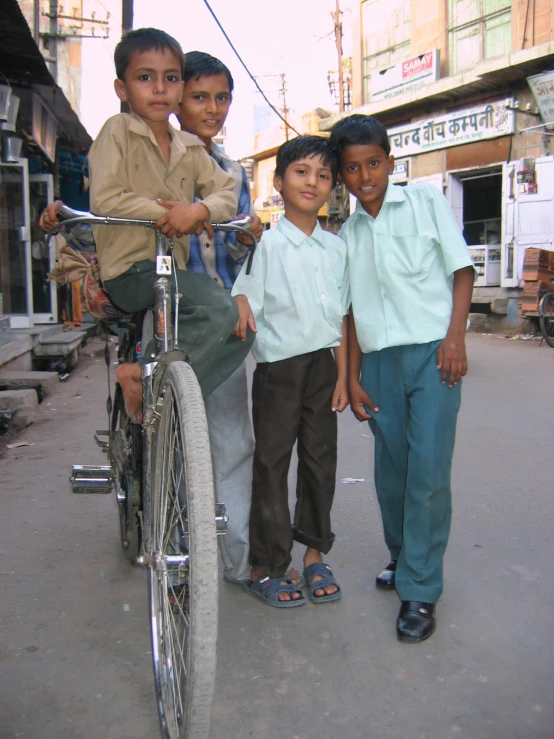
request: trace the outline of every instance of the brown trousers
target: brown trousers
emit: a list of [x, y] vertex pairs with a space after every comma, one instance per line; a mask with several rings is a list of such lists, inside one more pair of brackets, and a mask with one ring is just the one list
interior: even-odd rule
[[[252, 498], [250, 518], [250, 562], [252, 567], [272, 577], [281, 577], [290, 565], [293, 540], [326, 553], [330, 550], [335, 537], [331, 530], [330, 513], [334, 496], [337, 458], [337, 418], [331, 407], [337, 376], [336, 364], [331, 349], [325, 349], [284, 360], [258, 364], [254, 374], [252, 392], [255, 443]], [[297, 442], [298, 461], [295, 517], [292, 526], [289, 508], [287, 479], [294, 443]]]

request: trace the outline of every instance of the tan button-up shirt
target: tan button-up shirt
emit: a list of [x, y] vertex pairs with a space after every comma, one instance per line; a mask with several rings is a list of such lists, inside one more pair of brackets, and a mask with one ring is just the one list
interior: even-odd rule
[[[205, 150], [201, 141], [194, 135], [169, 127], [171, 138], [170, 162], [167, 164], [148, 124], [135, 113], [115, 115], [104, 124], [89, 153], [90, 191], [91, 210], [94, 214], [157, 220], [168, 211], [156, 202], [157, 198], [192, 203], [196, 195], [207, 208], [212, 222], [231, 220], [236, 214], [237, 205], [234, 179], [222, 170]], [[97, 247], [102, 280], [112, 279], [125, 272], [137, 262], [144, 260], [155, 261], [155, 233], [152, 229], [124, 226], [94, 226], [93, 231]], [[189, 236], [184, 236], [175, 240], [174, 255], [179, 268], [184, 270], [189, 254]]]

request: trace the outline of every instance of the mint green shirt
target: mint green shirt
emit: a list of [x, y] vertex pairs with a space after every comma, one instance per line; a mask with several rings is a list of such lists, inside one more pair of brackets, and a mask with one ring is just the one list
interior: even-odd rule
[[256, 322], [257, 332], [252, 351], [257, 362], [274, 362], [325, 348], [337, 347], [340, 343], [342, 319], [349, 307], [345, 244], [339, 237], [323, 230], [318, 223], [309, 237], [283, 216], [276, 227], [265, 232], [255, 251], [250, 275], [246, 275], [246, 263], [243, 267], [232, 289], [232, 295], [243, 294], [247, 296]]
[[355, 211], [344, 224], [339, 235], [346, 241], [352, 308], [359, 344], [364, 353], [380, 350], [387, 347], [426, 343], [444, 338], [449, 326], [452, 309], [453, 273], [472, 264], [467, 246], [456, 224], [448, 202], [438, 189], [422, 183], [400, 187], [389, 182], [382, 208], [375, 219], [366, 213], [358, 201]]

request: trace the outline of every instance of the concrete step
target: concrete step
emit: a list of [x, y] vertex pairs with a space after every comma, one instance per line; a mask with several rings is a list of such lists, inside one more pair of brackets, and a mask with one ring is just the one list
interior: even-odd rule
[[59, 382], [59, 376], [57, 372], [31, 371], [21, 371], [4, 369], [0, 368], [0, 391], [7, 390], [32, 389], [36, 391], [40, 403], [45, 396], [50, 394]]
[[36, 391], [32, 389], [23, 389], [19, 390], [12, 390], [0, 391], [0, 411], [7, 411], [12, 413], [9, 425], [11, 429], [21, 429], [33, 423], [36, 417], [36, 413], [38, 408], [38, 399]]
[[33, 338], [31, 335], [20, 337], [12, 332], [7, 342], [0, 346], [0, 366], [8, 365], [13, 362], [17, 364], [19, 369], [30, 369], [31, 365], [31, 354], [33, 347]]
[[59, 330], [55, 332], [48, 331], [39, 335], [38, 340], [33, 349], [33, 354], [38, 358], [63, 358], [67, 360], [67, 364], [70, 369], [77, 364], [80, 347], [87, 337], [87, 332], [79, 329], [72, 328], [65, 330]]

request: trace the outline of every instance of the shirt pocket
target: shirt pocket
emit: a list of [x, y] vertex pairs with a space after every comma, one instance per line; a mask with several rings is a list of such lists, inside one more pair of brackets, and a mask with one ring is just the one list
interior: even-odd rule
[[387, 270], [392, 278], [409, 279], [418, 281], [426, 278], [431, 270], [436, 254], [436, 249], [433, 239], [415, 233], [409, 235], [392, 237], [386, 260]]

